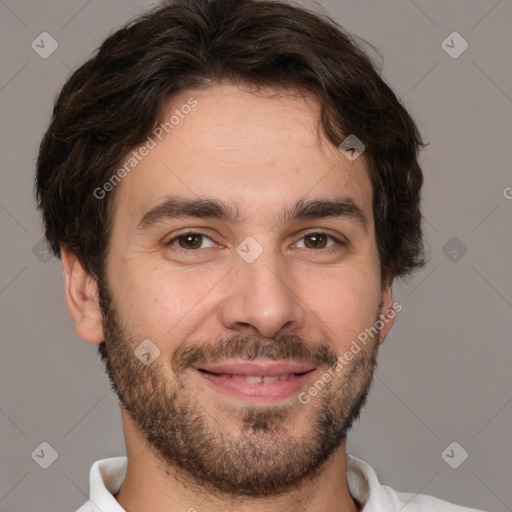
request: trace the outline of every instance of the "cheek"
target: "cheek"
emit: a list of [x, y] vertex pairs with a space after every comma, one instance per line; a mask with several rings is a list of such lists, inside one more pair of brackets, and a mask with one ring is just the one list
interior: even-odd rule
[[123, 298], [119, 308], [131, 332], [159, 340], [169, 340], [170, 337], [175, 338], [186, 325], [201, 312], [201, 300], [207, 291], [215, 285], [215, 280], [210, 284], [205, 274], [194, 275], [189, 272], [182, 271], [164, 272], [154, 269], [150, 270], [138, 273], [133, 272], [123, 283], [120, 287], [119, 297]]
[[315, 292], [304, 295], [306, 303], [324, 325], [328, 327], [325, 334], [328, 338], [339, 340], [342, 344], [349, 343], [366, 328], [374, 324], [378, 309], [380, 297], [378, 275], [377, 279], [367, 266], [364, 272], [358, 272], [356, 268], [352, 267], [315, 280]]

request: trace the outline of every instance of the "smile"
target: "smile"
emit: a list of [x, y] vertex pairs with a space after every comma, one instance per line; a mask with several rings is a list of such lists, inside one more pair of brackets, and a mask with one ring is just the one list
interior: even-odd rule
[[209, 383], [216, 391], [249, 401], [259, 400], [269, 402], [282, 400], [299, 393], [306, 385], [315, 371], [310, 365], [299, 364], [286, 362], [282, 363], [269, 361], [262, 363], [244, 361], [235, 363], [228, 363], [196, 369], [198, 375]]

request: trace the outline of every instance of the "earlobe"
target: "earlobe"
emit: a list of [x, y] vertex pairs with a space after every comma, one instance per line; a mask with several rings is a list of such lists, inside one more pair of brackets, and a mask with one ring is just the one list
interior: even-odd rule
[[397, 311], [395, 309], [393, 303], [392, 286], [388, 286], [385, 290], [382, 295], [381, 301], [380, 314], [380, 319], [383, 324], [382, 328], [380, 331], [379, 343], [382, 344], [394, 323]]
[[65, 284], [65, 297], [67, 306], [75, 325], [75, 330], [80, 338], [89, 343], [99, 343], [104, 340], [104, 335], [102, 325], [102, 316], [99, 301], [97, 285], [95, 280], [82, 266], [76, 254], [69, 249], [62, 247], [61, 250], [62, 264]]

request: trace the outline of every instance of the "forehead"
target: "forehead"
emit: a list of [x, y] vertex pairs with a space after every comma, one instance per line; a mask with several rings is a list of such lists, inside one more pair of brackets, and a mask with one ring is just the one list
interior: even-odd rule
[[258, 95], [233, 85], [221, 85], [202, 91], [184, 91], [174, 97], [162, 114], [162, 123], [141, 147], [145, 145], [149, 148], [117, 186], [114, 210], [114, 224], [119, 223], [134, 227], [147, 211], [170, 196], [196, 199], [201, 197], [218, 198], [231, 203], [247, 218], [273, 221], [285, 205], [291, 206], [304, 199], [348, 197], [361, 207], [369, 221], [373, 220], [371, 208], [372, 198], [371, 185], [363, 158], [350, 161], [324, 137], [318, 127], [319, 105], [313, 97], [267, 90]]

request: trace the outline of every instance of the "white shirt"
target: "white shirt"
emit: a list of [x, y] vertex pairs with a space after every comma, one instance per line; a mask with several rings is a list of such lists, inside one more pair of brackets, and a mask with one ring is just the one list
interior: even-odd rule
[[[346, 457], [347, 479], [350, 495], [361, 504], [361, 511], [368, 512], [400, 512], [403, 508], [403, 512], [484, 512], [476, 509], [464, 507], [427, 495], [397, 492], [387, 486], [380, 484], [373, 468], [365, 462], [347, 453]], [[121, 456], [99, 460], [93, 463], [90, 473], [90, 499], [75, 512], [126, 512], [113, 496], [119, 492], [126, 475], [127, 463], [127, 456]]]

